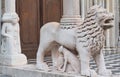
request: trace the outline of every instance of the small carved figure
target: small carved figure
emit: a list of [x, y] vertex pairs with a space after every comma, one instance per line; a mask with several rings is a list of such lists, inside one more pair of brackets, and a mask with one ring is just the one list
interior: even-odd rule
[[[78, 73], [79, 75], [80, 71], [80, 61], [77, 56], [72, 53], [68, 50], [62, 46], [57, 50], [59, 51], [61, 55], [63, 55], [63, 58], [62, 57], [59, 62], [59, 60], [58, 59], [58, 63], [61, 63], [61, 65], [59, 68], [59, 70], [61, 70], [63, 72], [74, 73]], [[63, 60], [64, 57], [64, 61], [65, 62], [63, 62], [61, 62], [61, 59], [63, 61]], [[61, 67], [62, 65], [64, 67]], [[63, 63], [65, 64], [62, 64]]]
[[64, 55], [61, 53], [59, 53], [55, 67], [58, 71], [62, 71], [61, 70], [64, 64]]
[[[63, 46], [71, 51], [75, 51], [75, 49], [78, 53], [80, 58], [80, 66], [81, 70], [80, 71], [81, 75], [88, 76], [90, 76], [90, 69], [89, 64], [90, 56], [94, 57], [95, 60], [98, 67], [98, 74], [101, 75], [109, 75], [111, 72], [107, 70], [105, 65], [103, 53], [101, 49], [103, 48], [104, 40], [105, 42], [104, 33], [104, 29], [108, 29], [112, 27], [113, 25], [112, 20], [113, 22], [113, 15], [105, 9], [100, 6], [94, 5], [96, 6], [91, 7], [86, 16], [83, 22], [80, 23], [82, 24], [77, 26], [71, 25], [67, 25], [66, 27], [70, 27], [69, 26], [72, 28], [62, 28], [59, 26], [64, 26], [59, 24], [60, 23], [53, 22], [45, 24], [41, 29], [40, 36], [40, 44], [37, 53], [37, 68], [39, 69], [46, 70], [46, 68], [47, 64], [44, 64], [44, 59], [45, 51], [49, 51], [52, 44], [53, 45], [58, 44]], [[70, 26], [75, 26], [73, 27]]]
[[10, 54], [8, 53], [12, 54], [16, 54], [21, 53], [20, 41], [19, 28], [19, 23], [18, 25], [19, 18], [17, 14], [16, 13], [10, 14], [6, 14], [8, 13], [4, 14], [5, 15], [7, 15], [3, 17], [2, 21], [4, 22], [2, 26], [2, 33], [1, 31], [2, 37], [2, 48], [1, 46], [2, 50], [1, 48], [1, 53], [5, 54], [4, 53]]

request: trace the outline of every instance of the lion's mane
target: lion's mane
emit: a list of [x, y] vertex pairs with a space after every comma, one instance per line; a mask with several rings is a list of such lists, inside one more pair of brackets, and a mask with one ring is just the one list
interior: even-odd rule
[[77, 29], [77, 39], [81, 44], [83, 47], [87, 47], [88, 51], [89, 49], [90, 51], [93, 55], [97, 53], [99, 53], [100, 50], [103, 46], [104, 41], [105, 41], [104, 37], [103, 30], [99, 25], [97, 21], [97, 15], [96, 17], [97, 11], [98, 9], [99, 11], [99, 7], [97, 6], [91, 8], [90, 9], [87, 14], [83, 22]]

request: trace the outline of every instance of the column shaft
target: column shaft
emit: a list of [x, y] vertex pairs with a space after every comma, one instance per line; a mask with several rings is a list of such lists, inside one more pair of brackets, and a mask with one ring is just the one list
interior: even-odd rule
[[98, 2], [97, 0], [94, 0], [94, 3], [95, 5], [99, 3]]
[[79, 6], [80, 8], [79, 4], [79, 0], [74, 0], [76, 1], [72, 0], [63, 0], [63, 17], [73, 17], [73, 18], [81, 16], [80, 15], [80, 11]]
[[7, 13], [11, 12], [15, 12], [15, 0], [5, 0], [5, 12]]
[[81, 0], [82, 4], [81, 3], [82, 9], [82, 18], [85, 18], [85, 0]]
[[77, 26], [77, 24], [81, 23], [80, 12], [80, 4], [79, 0], [63, 0], [63, 15], [60, 22], [61, 24], [61, 26], [67, 26], [65, 25], [70, 26]]
[[2, 41], [1, 36], [1, 14], [3, 13], [1, 11], [2, 7], [1, 9], [2, 4], [1, 0], [0, 1], [0, 53], [1, 51], [1, 39]]
[[[111, 46], [110, 45], [110, 29], [107, 29], [106, 32], [106, 50], [110, 52], [111, 51], [111, 47], [110, 49]], [[106, 5], [106, 7], [109, 12], [110, 10], [109, 11], [110, 6], [110, 1], [108, 0], [106, 2], [107, 7]]]
[[119, 30], [119, 0], [112, 0], [113, 6], [114, 20], [115, 18], [114, 25], [111, 32], [113, 35], [112, 36], [112, 40], [111, 38], [112, 42], [113, 48], [116, 49], [116, 47], [118, 44]]

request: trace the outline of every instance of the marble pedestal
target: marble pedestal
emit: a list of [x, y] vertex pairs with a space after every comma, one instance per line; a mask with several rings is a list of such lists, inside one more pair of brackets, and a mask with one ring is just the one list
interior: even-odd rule
[[1, 47], [0, 52], [0, 64], [3, 65], [13, 66], [24, 65], [27, 63], [27, 59], [25, 55], [21, 53], [21, 49], [20, 38], [20, 30], [19, 21], [19, 17], [17, 13], [16, 12], [16, 0], [5, 0], [5, 11], [2, 18], [2, 23], [3, 21], [1, 33], [2, 39]]
[[24, 54], [10, 55], [4, 55], [0, 54], [0, 64], [3, 65], [14, 66], [25, 65], [27, 62], [26, 56]]

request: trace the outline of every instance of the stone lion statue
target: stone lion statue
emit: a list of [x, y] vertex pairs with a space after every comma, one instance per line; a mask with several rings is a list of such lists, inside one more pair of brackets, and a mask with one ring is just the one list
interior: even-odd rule
[[60, 23], [55, 22], [51, 22], [46, 24], [41, 28], [40, 35], [40, 42], [39, 47], [37, 53], [37, 65], [36, 65], [38, 69], [44, 70], [48, 70], [48, 65], [44, 62], [44, 58], [46, 51], [52, 51], [52, 56], [54, 56], [53, 61], [54, 62], [53, 64], [57, 63], [56, 62], [55, 59], [58, 57], [55, 58], [55, 55], [57, 55], [56, 50], [57, 52], [59, 47], [59, 46], [63, 46], [71, 51], [77, 51], [79, 55], [80, 59], [79, 58], [80, 62], [81, 72], [80, 70], [81, 75], [86, 76], [90, 76], [90, 69], [89, 64], [90, 56], [92, 56], [95, 60], [96, 63], [98, 67], [98, 74], [101, 75], [109, 75], [111, 72], [106, 69], [104, 60], [103, 53], [101, 50], [103, 48], [104, 40], [105, 42], [104, 34], [104, 30], [112, 27], [113, 25], [113, 23], [112, 22], [114, 17], [113, 16], [111, 13], [107, 12], [108, 11], [100, 6], [96, 5], [92, 7], [91, 7], [89, 11], [88, 11], [86, 16], [81, 24], [75, 27], [74, 27], [70, 25], [65, 26], [58, 24]]

